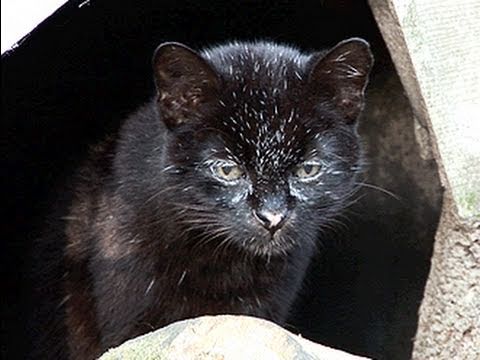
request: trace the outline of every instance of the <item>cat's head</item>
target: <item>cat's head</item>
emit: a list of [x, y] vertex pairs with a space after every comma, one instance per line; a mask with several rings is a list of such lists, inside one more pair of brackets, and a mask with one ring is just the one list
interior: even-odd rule
[[199, 234], [199, 241], [223, 241], [225, 246], [233, 244], [261, 255], [273, 255], [288, 251], [297, 245], [311, 246], [315, 241], [319, 229], [329, 224], [337, 213], [348, 204], [355, 189], [356, 176], [361, 166], [361, 157], [355, 125], [364, 101], [364, 91], [372, 64], [372, 56], [367, 43], [360, 39], [350, 39], [342, 42], [327, 52], [304, 55], [294, 49], [269, 43], [237, 43], [211, 49], [199, 54], [179, 43], [165, 43], [157, 49], [154, 56], [154, 68], [159, 116], [167, 127], [165, 169], [172, 191], [166, 198], [178, 209], [179, 219], [190, 230]]

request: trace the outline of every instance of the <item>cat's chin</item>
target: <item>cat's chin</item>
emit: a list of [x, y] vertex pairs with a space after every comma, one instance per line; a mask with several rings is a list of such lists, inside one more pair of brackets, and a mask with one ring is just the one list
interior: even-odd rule
[[295, 242], [289, 237], [285, 236], [279, 232], [279, 233], [263, 235], [259, 235], [242, 244], [242, 248], [251, 254], [255, 256], [267, 257], [278, 256], [284, 256], [288, 254], [295, 246]]

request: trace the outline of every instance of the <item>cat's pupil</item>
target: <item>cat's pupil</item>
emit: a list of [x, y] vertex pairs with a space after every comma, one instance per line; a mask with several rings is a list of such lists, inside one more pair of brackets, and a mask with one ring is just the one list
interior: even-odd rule
[[233, 168], [233, 166], [224, 166], [223, 165], [222, 170], [224, 174], [224, 175], [228, 176], [231, 172]]
[[312, 173], [313, 169], [313, 165], [309, 164], [307, 164], [303, 166], [304, 168], [305, 173], [308, 175], [310, 175]]

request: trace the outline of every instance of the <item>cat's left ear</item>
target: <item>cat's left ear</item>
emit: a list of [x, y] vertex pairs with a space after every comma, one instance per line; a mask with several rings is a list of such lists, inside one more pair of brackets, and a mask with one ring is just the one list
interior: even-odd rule
[[369, 45], [366, 41], [359, 38], [352, 38], [341, 42], [334, 47], [314, 63], [309, 75], [309, 82], [310, 88], [315, 97], [333, 101], [336, 109], [338, 109], [348, 124], [353, 124], [359, 115], [363, 107], [364, 99], [364, 92], [368, 81], [368, 77], [373, 63], [373, 57]]
[[153, 66], [155, 82], [157, 89], [157, 100], [161, 117], [168, 128], [172, 129], [189, 122], [203, 113], [214, 101], [218, 94], [220, 81], [214, 69], [197, 53], [183, 44], [171, 42], [160, 45], [156, 50], [153, 57]]

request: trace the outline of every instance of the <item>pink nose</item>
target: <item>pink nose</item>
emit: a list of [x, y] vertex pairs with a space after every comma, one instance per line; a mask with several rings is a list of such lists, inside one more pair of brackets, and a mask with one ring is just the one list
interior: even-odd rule
[[283, 217], [283, 215], [281, 214], [266, 212], [267, 213], [264, 213], [265, 218], [269, 221], [269, 227], [271, 228], [276, 226], [282, 221]]
[[266, 210], [261, 211], [253, 211], [256, 218], [264, 227], [272, 232], [274, 232], [280, 228], [284, 223], [288, 216], [288, 210], [282, 211], [276, 211], [274, 212]]

